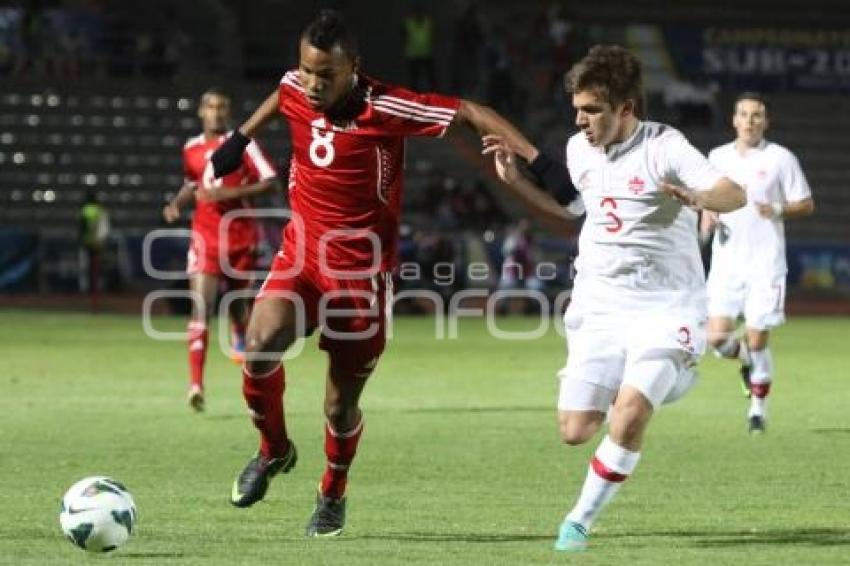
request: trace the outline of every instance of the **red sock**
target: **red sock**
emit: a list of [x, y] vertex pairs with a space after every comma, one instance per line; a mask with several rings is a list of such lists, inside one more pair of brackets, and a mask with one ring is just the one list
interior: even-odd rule
[[283, 366], [281, 364], [269, 373], [257, 376], [252, 376], [247, 369], [243, 369], [243, 395], [251, 412], [254, 425], [259, 431], [261, 436], [260, 453], [267, 458], [284, 456], [289, 447], [289, 441], [286, 433], [283, 402], [283, 395], [285, 387]]
[[338, 499], [344, 495], [347, 483], [347, 476], [350, 465], [354, 458], [363, 428], [363, 421], [362, 416], [360, 421], [351, 431], [341, 434], [336, 433], [328, 423], [325, 432], [325, 450], [327, 458], [327, 466], [321, 481], [321, 492], [323, 496]]
[[206, 324], [202, 322], [190, 321], [188, 325], [187, 333], [188, 337], [188, 355], [190, 370], [190, 385], [203, 387], [203, 374], [208, 342], [208, 330]]

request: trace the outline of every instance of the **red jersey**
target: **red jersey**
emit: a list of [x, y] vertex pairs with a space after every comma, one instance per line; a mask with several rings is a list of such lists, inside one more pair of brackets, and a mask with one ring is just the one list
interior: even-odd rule
[[[184, 171], [186, 182], [197, 182], [199, 192], [211, 186], [235, 187], [256, 183], [276, 176], [275, 170], [257, 143], [252, 139], [243, 155], [243, 164], [237, 171], [216, 180], [209, 158], [212, 154], [225, 140], [229, 134], [208, 140], [202, 134], [187, 140], [183, 150]], [[231, 199], [217, 202], [196, 200], [196, 208], [192, 223], [192, 231], [204, 238], [206, 245], [206, 255], [218, 254], [219, 230], [223, 215], [229, 211], [238, 209], [253, 208], [249, 199]], [[250, 217], [240, 216], [232, 221], [229, 226], [227, 245], [229, 249], [251, 248], [256, 244], [257, 234], [256, 221]]]
[[[291, 211], [303, 221], [305, 254], [308, 261], [317, 261], [323, 246], [327, 266], [335, 270], [365, 270], [376, 264], [375, 252], [381, 253], [379, 265], [382, 271], [390, 271], [395, 265], [403, 187], [404, 141], [405, 136], [442, 136], [454, 118], [460, 103], [458, 98], [432, 94], [419, 94], [400, 87], [386, 85], [367, 77], [359, 77], [358, 92], [363, 92], [364, 103], [358, 115], [345, 124], [332, 123], [321, 113], [314, 110], [306, 99], [297, 69], [284, 74], [279, 87], [279, 105], [290, 126], [293, 158], [289, 192]], [[296, 237], [290, 222], [285, 236], [289, 239]]]

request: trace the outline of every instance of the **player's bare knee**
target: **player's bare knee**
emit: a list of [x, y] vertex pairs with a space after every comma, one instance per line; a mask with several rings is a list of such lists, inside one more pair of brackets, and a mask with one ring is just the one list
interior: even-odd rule
[[714, 333], [708, 333], [707, 338], [709, 345], [713, 348], [718, 348], [724, 344], [728, 336], [728, 333], [722, 332], [718, 332]]
[[575, 446], [584, 444], [588, 441], [595, 435], [599, 428], [600, 424], [594, 421], [567, 417], [569, 418], [559, 418], [559, 429], [561, 441], [566, 444]]

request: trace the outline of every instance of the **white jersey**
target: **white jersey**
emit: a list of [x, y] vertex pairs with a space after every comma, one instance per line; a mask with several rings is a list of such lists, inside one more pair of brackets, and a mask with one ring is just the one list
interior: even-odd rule
[[698, 313], [705, 313], [705, 278], [697, 240], [697, 213], [657, 188], [663, 180], [697, 190], [711, 189], [723, 175], [674, 128], [660, 123], [640, 122], [634, 134], [623, 143], [612, 145], [606, 150], [591, 146], [582, 132], [572, 136], [567, 144], [567, 163], [572, 179], [580, 194], [587, 214], [579, 239], [579, 255], [576, 261], [577, 274], [573, 291], [573, 304], [580, 304], [583, 312], [613, 313], [625, 309], [688, 309]]
[[712, 270], [740, 274], [742, 278], [763, 277], [770, 278], [787, 273], [784, 226], [782, 219], [761, 217], [755, 203], [782, 204], [801, 201], [811, 197], [811, 190], [795, 156], [783, 146], [763, 140], [756, 147], [748, 150], [742, 155], [736, 150], [734, 141], [716, 148], [708, 155], [711, 163], [744, 188], [747, 194], [747, 205], [735, 211], [719, 215], [720, 224], [715, 232], [712, 253]]

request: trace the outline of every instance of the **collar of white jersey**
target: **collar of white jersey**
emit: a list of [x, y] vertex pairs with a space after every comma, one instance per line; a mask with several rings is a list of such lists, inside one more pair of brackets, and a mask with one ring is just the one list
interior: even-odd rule
[[645, 121], [638, 121], [636, 128], [628, 138], [622, 142], [610, 144], [607, 149], [603, 149], [608, 159], [612, 161], [628, 152], [642, 141], [645, 127]]
[[744, 153], [739, 152], [736, 146], [736, 142], [732, 142], [733, 151], [742, 157], [745, 157], [755, 152], [760, 152], [764, 150], [767, 146], [769, 142], [763, 137], [756, 146], [752, 147], [746, 149]]

